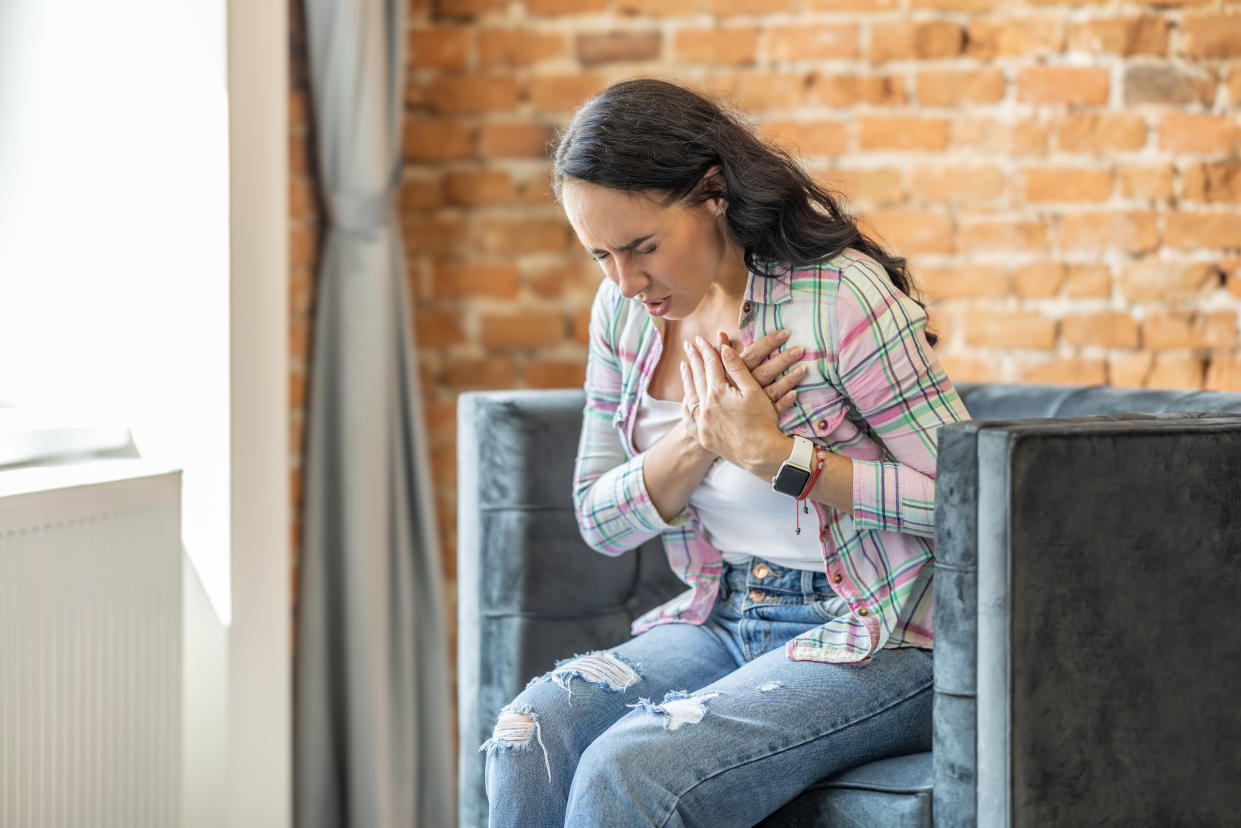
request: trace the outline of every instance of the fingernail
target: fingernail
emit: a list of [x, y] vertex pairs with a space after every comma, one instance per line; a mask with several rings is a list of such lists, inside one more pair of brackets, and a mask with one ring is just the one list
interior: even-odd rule
[[683, 343], [683, 347], [684, 349], [688, 354], [691, 350], [691, 347], [689, 342], [688, 341]]
[[804, 346], [797, 345], [790, 349], [790, 352], [799, 358], [804, 352]]
[[700, 334], [695, 337], [695, 341], [701, 345], [706, 345], [707, 343]]
[[789, 337], [791, 332], [787, 329], [783, 329], [778, 332], [778, 336], [780, 340], [785, 340]]

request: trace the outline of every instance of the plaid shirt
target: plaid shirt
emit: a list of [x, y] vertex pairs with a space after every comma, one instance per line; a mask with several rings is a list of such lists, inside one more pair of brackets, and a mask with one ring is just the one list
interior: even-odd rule
[[[790, 659], [841, 662], [863, 661], [881, 647], [931, 646], [936, 432], [941, 424], [968, 419], [968, 413], [925, 338], [926, 313], [894, 287], [881, 265], [850, 249], [831, 260], [797, 269], [771, 267], [768, 275], [750, 272], [739, 327], [745, 347], [772, 330], [790, 329], [784, 348], [802, 345], [807, 372], [797, 389], [797, 403], [779, 419], [781, 429], [853, 459], [854, 516], [815, 501], [825, 571], [851, 611], [787, 642], [786, 651]], [[633, 634], [670, 621], [702, 624], [714, 603], [722, 567], [721, 555], [706, 540], [692, 507], [665, 523], [644, 488], [644, 454], [634, 450], [633, 430], [637, 405], [662, 354], [662, 320], [652, 319], [640, 303], [624, 299], [613, 282], [602, 280], [592, 308], [584, 417], [574, 476], [574, 503], [582, 537], [597, 551], [615, 556], [661, 534], [672, 570], [691, 589], [634, 620]]]

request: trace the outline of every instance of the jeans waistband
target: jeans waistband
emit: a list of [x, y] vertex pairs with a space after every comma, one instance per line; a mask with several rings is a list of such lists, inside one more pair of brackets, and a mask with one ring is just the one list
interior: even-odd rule
[[805, 570], [785, 567], [754, 556], [742, 563], [732, 564], [724, 561], [720, 584], [720, 597], [724, 598], [732, 592], [760, 589], [766, 592], [779, 594], [789, 600], [800, 596], [805, 602], [816, 602], [835, 595], [825, 570]]

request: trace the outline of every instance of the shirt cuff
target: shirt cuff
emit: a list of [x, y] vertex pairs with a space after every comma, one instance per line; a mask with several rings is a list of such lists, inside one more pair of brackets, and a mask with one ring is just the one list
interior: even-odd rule
[[871, 461], [854, 459], [853, 474], [854, 526], [862, 530], [903, 532], [930, 538], [934, 536], [934, 487], [933, 480], [905, 464], [888, 461]]

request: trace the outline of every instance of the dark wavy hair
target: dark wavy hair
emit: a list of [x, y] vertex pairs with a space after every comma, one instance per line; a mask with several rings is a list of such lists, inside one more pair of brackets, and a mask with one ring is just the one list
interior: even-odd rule
[[[781, 265], [804, 266], [830, 258], [851, 247], [878, 261], [898, 289], [918, 302], [904, 258], [890, 254], [861, 231], [834, 194], [817, 184], [787, 152], [762, 142], [743, 121], [712, 100], [676, 84], [654, 79], [638, 79], [615, 84], [583, 104], [561, 136], [554, 154], [553, 187], [559, 200], [564, 179], [577, 179], [620, 190], [662, 192], [665, 206], [682, 202], [692, 207], [719, 196], [727, 203], [726, 224], [731, 237], [744, 251], [746, 265], [757, 274], [774, 276]], [[723, 175], [704, 179], [706, 172], [718, 165]], [[933, 346], [937, 337], [927, 330], [926, 337]]]

